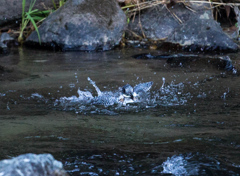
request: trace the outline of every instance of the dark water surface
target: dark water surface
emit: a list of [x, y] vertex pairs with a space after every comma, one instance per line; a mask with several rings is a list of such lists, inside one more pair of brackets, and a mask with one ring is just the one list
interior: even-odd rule
[[[0, 57], [0, 118], [0, 159], [10, 158], [25, 153], [50, 153], [58, 160], [62, 161], [66, 170], [71, 175], [166, 175], [170, 174], [177, 175], [240, 175], [240, 81], [239, 76], [231, 71], [226, 71], [220, 60], [212, 59], [218, 55], [203, 55], [198, 58], [152, 59], [136, 59], [131, 56], [151, 52], [143, 49], [120, 50], [98, 53], [72, 52], [67, 53], [22, 49], [15, 49], [8, 55]], [[84, 104], [55, 104], [62, 97], [69, 97], [78, 96], [77, 91], [79, 89], [92, 92], [96, 97], [96, 91], [88, 81], [88, 77], [95, 81], [97, 86], [103, 91], [119, 91], [119, 88], [128, 83], [134, 86], [139, 83], [153, 81], [153, 86], [150, 90], [153, 104], [130, 104], [126, 106], [115, 105], [111, 106]], [[237, 69], [240, 63], [238, 53], [228, 55], [232, 60]], [[162, 54], [161, 52], [153, 51], [157, 54]]]

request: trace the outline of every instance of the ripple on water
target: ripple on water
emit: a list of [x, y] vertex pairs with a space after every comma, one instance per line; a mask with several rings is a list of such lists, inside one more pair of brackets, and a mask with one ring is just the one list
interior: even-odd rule
[[224, 164], [220, 162], [215, 158], [204, 155], [205, 154], [195, 153], [174, 155], [168, 158], [164, 161], [159, 160], [160, 154], [153, 154], [141, 153], [141, 154], [109, 152], [102, 152], [104, 153], [90, 154], [77, 155], [75, 156], [66, 158], [65, 160], [64, 167], [70, 175], [92, 175], [90, 174], [99, 175], [143, 175], [141, 174], [150, 175], [162, 175], [166, 174], [179, 175], [183, 176], [186, 175], [238, 175], [239, 167], [234, 167], [234, 172], [230, 166], [234, 166], [230, 164]]

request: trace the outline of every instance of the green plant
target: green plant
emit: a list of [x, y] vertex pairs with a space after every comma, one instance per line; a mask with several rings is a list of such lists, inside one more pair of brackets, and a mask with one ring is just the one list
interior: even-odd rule
[[67, 0], [59, 0], [59, 7], [63, 6], [66, 1]]
[[59, 5], [58, 8], [55, 2], [55, 0], [52, 0], [53, 4], [55, 9], [57, 9], [65, 4], [66, 0], [59, 0], [59, 4], [58, 2]]
[[37, 0], [31, 0], [29, 8], [27, 12], [25, 12], [26, 0], [22, 0], [22, 22], [20, 28], [20, 33], [18, 39], [19, 42], [22, 43], [24, 35], [24, 31], [25, 31], [30, 21], [36, 31], [39, 39], [39, 43], [41, 44], [40, 34], [39, 33], [37, 23], [42, 22], [51, 12], [51, 10], [41, 11], [40, 11], [37, 9], [33, 10], [33, 7], [36, 1]]

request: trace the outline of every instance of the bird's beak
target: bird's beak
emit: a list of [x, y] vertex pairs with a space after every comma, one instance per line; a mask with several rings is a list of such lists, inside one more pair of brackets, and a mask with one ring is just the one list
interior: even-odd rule
[[123, 102], [124, 102], [125, 97], [122, 95], [120, 95], [118, 99], [118, 101]]
[[120, 102], [124, 102], [124, 98], [120, 98], [122, 99], [119, 99]]

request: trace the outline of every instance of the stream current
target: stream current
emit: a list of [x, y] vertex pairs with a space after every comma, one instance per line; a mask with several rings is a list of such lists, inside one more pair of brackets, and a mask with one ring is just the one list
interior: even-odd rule
[[[165, 54], [161, 51], [153, 51], [142, 49], [129, 49], [95, 53], [81, 52], [71, 52], [67, 53], [15, 48], [10, 54], [0, 56], [0, 159], [10, 158], [26, 153], [50, 153], [58, 160], [62, 162], [69, 175], [182, 175], [240, 175], [240, 121], [239, 117], [240, 109], [240, 81], [238, 73], [239, 63], [238, 53], [228, 54], [236, 70], [226, 70], [222, 60], [215, 59], [226, 55], [201, 55], [194, 57], [155, 58], [133, 57], [144, 53]], [[150, 81], [154, 82], [144, 101], [124, 104], [118, 102], [123, 86], [129, 83], [132, 87]]]

